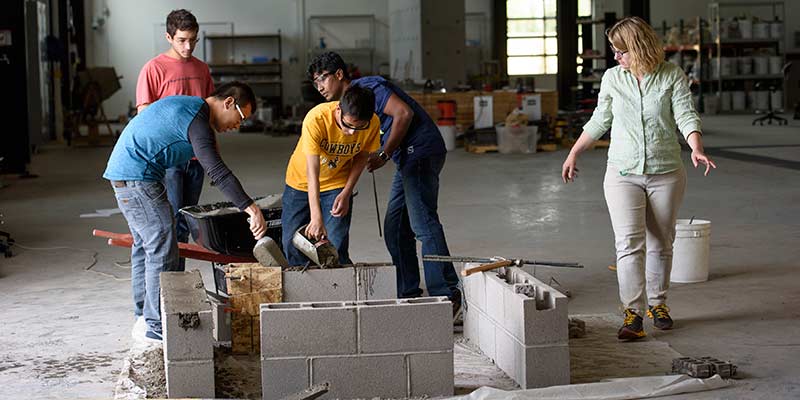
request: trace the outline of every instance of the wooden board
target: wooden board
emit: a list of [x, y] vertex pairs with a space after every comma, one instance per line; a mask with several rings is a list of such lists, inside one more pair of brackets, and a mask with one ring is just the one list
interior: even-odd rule
[[260, 352], [260, 304], [269, 303], [277, 303], [282, 301], [282, 272], [280, 267], [265, 267], [258, 263], [240, 263], [226, 265], [226, 278], [232, 315], [232, 351], [236, 354], [255, 354]]
[[466, 151], [477, 154], [483, 154], [489, 152], [498, 152], [498, 145], [484, 145], [466, 144], [465, 147]]

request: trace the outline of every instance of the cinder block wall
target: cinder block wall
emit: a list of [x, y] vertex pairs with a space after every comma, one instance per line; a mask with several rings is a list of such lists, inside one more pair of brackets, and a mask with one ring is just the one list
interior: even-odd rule
[[464, 278], [466, 309], [464, 320], [464, 335], [469, 342], [477, 347], [523, 388], [536, 388], [570, 383], [570, 367], [568, 341], [568, 312], [566, 296], [540, 281], [518, 267], [509, 267], [504, 269], [474, 274]]
[[348, 302], [326, 302], [261, 304], [261, 359], [263, 399], [278, 399], [316, 384], [326, 382], [330, 384], [329, 397], [346, 399], [379, 397], [392, 398], [453, 395], [453, 354], [452, 305], [446, 297]]
[[379, 267], [355, 267], [328, 269], [310, 269], [306, 271], [283, 271], [283, 302], [342, 301], [360, 301], [378, 299], [397, 299], [396, 271], [394, 266], [381, 266]]
[[163, 345], [166, 377], [167, 393], [169, 398], [215, 398], [213, 347], [213, 340], [212, 336], [213, 324], [212, 308], [207, 298], [204, 285], [199, 270], [183, 272], [164, 272], [160, 273]]

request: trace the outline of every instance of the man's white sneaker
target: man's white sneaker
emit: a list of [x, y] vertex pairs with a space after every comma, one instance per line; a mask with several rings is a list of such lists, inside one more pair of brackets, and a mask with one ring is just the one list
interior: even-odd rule
[[147, 325], [143, 316], [138, 316], [132, 328], [131, 335], [133, 339], [140, 340], [144, 338], [147, 330]]

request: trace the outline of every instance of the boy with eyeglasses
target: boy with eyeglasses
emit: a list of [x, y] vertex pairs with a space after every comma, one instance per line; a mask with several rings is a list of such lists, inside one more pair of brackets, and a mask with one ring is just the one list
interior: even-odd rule
[[[184, 9], [171, 11], [167, 17], [165, 37], [170, 46], [168, 50], [147, 62], [140, 72], [137, 84], [136, 97], [137, 111], [140, 113], [152, 103], [167, 96], [182, 95], [206, 98], [214, 91], [214, 87], [208, 65], [192, 55], [198, 40], [199, 25], [194, 15]], [[205, 174], [198, 160], [194, 157], [185, 164], [167, 169], [164, 182], [177, 224], [177, 241], [185, 243], [189, 241], [189, 227], [183, 215], [178, 212], [183, 207], [197, 205], [201, 194]], [[185, 270], [185, 258], [180, 258], [179, 270]]]
[[[215, 134], [238, 128], [242, 121], [255, 110], [256, 102], [252, 89], [239, 81], [223, 84], [208, 97], [172, 96], [156, 101], [128, 124], [121, 134], [111, 153], [103, 177], [111, 182], [118, 205], [134, 238], [131, 254], [131, 275], [135, 315], [143, 317], [144, 331], [141, 336], [152, 341], [161, 341], [162, 330], [159, 297], [160, 284], [159, 276], [162, 271], [178, 271], [178, 249], [174, 216], [163, 182], [166, 169], [187, 163], [192, 157], [196, 157], [216, 186], [234, 205], [250, 216], [250, 229], [256, 240], [264, 237], [266, 226], [260, 209], [246, 193], [241, 184], [222, 160], [217, 149]], [[134, 338], [140, 339], [140, 335], [134, 333]]]
[[282, 242], [289, 264], [293, 266], [305, 265], [309, 260], [290, 243], [294, 233], [304, 225], [309, 224], [303, 233], [312, 240], [327, 239], [338, 250], [339, 264], [350, 264], [349, 249], [349, 233], [351, 218], [353, 189], [366, 165], [370, 153], [377, 151], [380, 145], [380, 121], [374, 113], [374, 94], [368, 89], [354, 87], [344, 92], [340, 100], [320, 104], [313, 108], [303, 120], [301, 136], [288, 164], [283, 198], [282, 223]]
[[[370, 155], [367, 166], [369, 172], [383, 167], [391, 158], [396, 165], [384, 222], [385, 242], [397, 270], [398, 297], [404, 298], [421, 296], [419, 265], [417, 255], [417, 241], [421, 241], [422, 255], [450, 255], [444, 232], [438, 213], [439, 177], [445, 163], [447, 150], [437, 126], [421, 106], [402, 90], [389, 81], [379, 76], [369, 76], [352, 80], [341, 56], [333, 52], [326, 52], [315, 57], [308, 66], [307, 72], [319, 92], [328, 100], [338, 99], [347, 90], [357, 87], [367, 88], [375, 93], [375, 111], [380, 120], [382, 150]], [[459, 281], [452, 263], [425, 261], [423, 265], [427, 291], [430, 296], [447, 296], [453, 304], [453, 314], [457, 317], [461, 304], [461, 295], [458, 285]]]

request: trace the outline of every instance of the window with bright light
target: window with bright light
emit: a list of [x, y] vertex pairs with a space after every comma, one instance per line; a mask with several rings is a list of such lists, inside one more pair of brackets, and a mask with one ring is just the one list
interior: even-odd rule
[[[507, 22], [507, 62], [509, 75], [531, 75], [554, 74], [558, 73], [557, 10], [556, 0], [506, 0]], [[591, 16], [592, 0], [578, 0], [578, 16]], [[582, 33], [579, 24], [579, 55], [583, 51], [580, 37]], [[578, 64], [582, 59], [578, 58]]]
[[506, 0], [507, 22], [507, 69], [509, 75], [533, 75], [554, 74], [558, 73], [558, 48], [556, 24], [557, 9], [556, 0]]
[[[578, 18], [591, 18], [592, 14], [591, 5], [592, 0], [578, 0]], [[583, 54], [583, 25], [578, 23], [578, 54]], [[583, 68], [582, 64], [583, 62], [583, 57], [578, 56], [576, 61], [578, 65], [577, 70], [578, 74], [582, 74]]]

